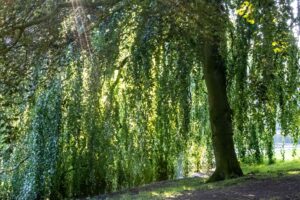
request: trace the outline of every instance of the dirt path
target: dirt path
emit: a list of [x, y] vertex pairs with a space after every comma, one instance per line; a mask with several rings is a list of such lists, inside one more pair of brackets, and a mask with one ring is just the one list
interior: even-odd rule
[[300, 200], [300, 174], [295, 176], [281, 177], [277, 178], [259, 179], [251, 178], [241, 185], [237, 185], [229, 186], [225, 188], [217, 189], [206, 190], [186, 191], [181, 195], [174, 198], [168, 198], [171, 200]]

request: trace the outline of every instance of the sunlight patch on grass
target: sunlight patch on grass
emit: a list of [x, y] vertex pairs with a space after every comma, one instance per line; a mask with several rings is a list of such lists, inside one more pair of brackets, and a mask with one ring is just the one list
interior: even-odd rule
[[128, 194], [123, 195], [113, 198], [109, 198], [110, 200], [114, 200], [118, 199], [127, 200], [131, 199], [136, 200], [160, 200], [168, 198], [173, 198], [180, 195], [197, 190], [207, 190], [221, 188], [231, 185], [241, 184], [246, 180], [245, 176], [240, 178], [222, 181], [214, 183], [208, 183], [206, 184], [204, 179], [200, 178], [190, 178], [174, 181], [173, 186], [172, 184], [168, 186], [163, 186], [159, 188], [154, 188], [153, 190], [145, 191], [140, 192], [138, 195], [134, 195], [128, 196]]
[[163, 193], [156, 192], [152, 192], [151, 195], [153, 196], [160, 197], [164, 198], [162, 197], [167, 198], [175, 197], [181, 194], [178, 192], [172, 191], [174, 192], [169, 191], [167, 192], [161, 192]]
[[[249, 179], [249, 175], [235, 179], [231, 179], [214, 183], [205, 183], [205, 179], [201, 178], [189, 178], [171, 181], [166, 184], [158, 183], [154, 183], [154, 185], [159, 184], [161, 187], [154, 187], [146, 190], [140, 187], [140, 192], [137, 194], [131, 194], [129, 191], [128, 193], [111, 198], [108, 199], [115, 200], [119, 199], [124, 200], [162, 200], [168, 198], [173, 198], [180, 195], [197, 190], [206, 190], [222, 188], [230, 186], [242, 184]], [[268, 163], [257, 165], [251, 165], [241, 164], [245, 175], [250, 174], [254, 174], [256, 178], [263, 178], [278, 177], [278, 175], [295, 175], [300, 174], [300, 160], [294, 160], [290, 161], [278, 161], [271, 165], [266, 164]]]
[[292, 175], [299, 175], [300, 174], [300, 170], [298, 171], [288, 171], [287, 174]]
[[251, 165], [242, 165], [243, 170], [245, 174], [253, 173], [256, 174], [264, 174], [262, 175], [268, 174], [272, 175], [273, 173], [286, 172], [286, 173], [290, 171], [300, 171], [300, 160], [293, 160], [291, 161], [277, 161], [276, 163], [269, 165], [270, 164]]
[[182, 194], [182, 192], [192, 191], [197, 189], [204, 185], [204, 180], [200, 178], [186, 178], [188, 179], [184, 179], [173, 181], [175, 182], [170, 183], [170, 185], [164, 186], [157, 188], [153, 188], [152, 190], [146, 191], [142, 191], [137, 195], [130, 195], [126, 194], [111, 198], [108, 199], [113, 200], [119, 199], [126, 200], [132, 199], [137, 200], [152, 200], [152, 199], [156, 200], [160, 200], [168, 198], [173, 198]]

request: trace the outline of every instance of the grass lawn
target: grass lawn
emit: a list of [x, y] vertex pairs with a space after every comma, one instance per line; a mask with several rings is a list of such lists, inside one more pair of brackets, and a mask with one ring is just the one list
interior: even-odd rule
[[243, 170], [246, 175], [250, 173], [251, 174], [253, 173], [257, 175], [268, 176], [275, 176], [279, 174], [300, 174], [300, 160], [292, 160], [288, 161], [278, 161], [275, 163], [270, 165], [266, 164], [254, 165], [242, 165]]
[[[115, 200], [129, 200], [133, 199], [138, 200], [149, 200], [155, 199], [157, 200], [175, 197], [182, 194], [184, 192], [190, 192], [198, 190], [220, 189], [229, 186], [237, 185], [245, 183], [249, 178], [254, 177], [257, 179], [272, 178], [288, 176], [291, 176], [296, 174], [300, 174], [300, 160], [292, 160], [288, 161], [278, 161], [274, 164], [270, 165], [266, 164], [256, 165], [242, 165], [243, 171], [246, 176], [240, 178], [212, 183], [205, 183], [205, 179], [199, 178], [187, 178], [179, 180], [167, 181], [154, 183], [136, 188], [122, 192], [117, 193], [106, 196], [105, 200], [106, 199]], [[98, 197], [90, 198], [92, 200], [103, 199], [103, 195]]]

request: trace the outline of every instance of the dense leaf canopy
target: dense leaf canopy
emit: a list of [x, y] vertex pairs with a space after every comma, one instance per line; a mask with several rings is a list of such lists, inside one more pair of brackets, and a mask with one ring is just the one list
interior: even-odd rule
[[[60, 199], [64, 197], [79, 196], [114, 191], [154, 181], [186, 176], [193, 171], [199, 171], [214, 167], [207, 99], [207, 91], [203, 77], [204, 43], [218, 36], [222, 44], [219, 50], [226, 63], [227, 90], [232, 112], [235, 144], [238, 157], [243, 162], [260, 162], [266, 159], [272, 163], [274, 159], [273, 137], [279, 128], [283, 134], [291, 136], [296, 144], [300, 133], [300, 79], [299, 52], [297, 32], [300, 22], [299, 1], [279, 0], [246, 1], [242, 0], [207, 1], [201, 0], [97, 0], [93, 1], [83, 0], [58, 1], [0, 0], [0, 199], [39, 199], [43, 198]], [[221, 2], [222, 8], [214, 6]], [[220, 16], [218, 9], [224, 10]]]

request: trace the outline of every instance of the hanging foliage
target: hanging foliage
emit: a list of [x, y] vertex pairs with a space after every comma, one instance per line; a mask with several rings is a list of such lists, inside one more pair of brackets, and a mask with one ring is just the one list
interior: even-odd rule
[[[59, 199], [92, 195], [120, 190], [155, 181], [179, 178], [194, 172], [204, 171], [215, 167], [211, 126], [209, 118], [208, 93], [204, 80], [203, 66], [205, 42], [213, 40], [217, 34], [221, 44], [219, 50], [226, 64], [226, 82], [233, 123], [235, 149], [240, 160], [247, 163], [274, 162], [274, 136], [279, 128], [282, 135], [291, 137], [296, 145], [299, 139], [300, 100], [299, 52], [298, 41], [293, 31], [299, 21], [294, 14], [291, 1], [246, 1], [242, 0], [224, 1], [224, 17], [214, 6], [215, 0], [208, 4], [204, 0], [176, 1], [147, 0], [143, 1], [107, 1], [49, 2], [39, 3], [25, 2], [27, 8], [21, 12], [21, 2], [2, 1], [4, 8], [0, 8], [0, 109], [0, 199]], [[52, 13], [43, 18], [42, 14], [46, 5]]]

